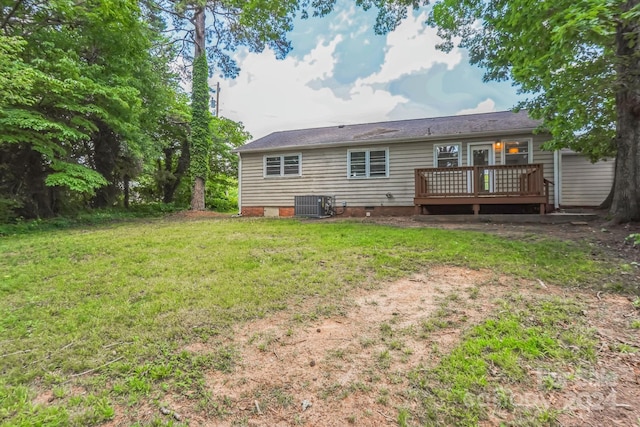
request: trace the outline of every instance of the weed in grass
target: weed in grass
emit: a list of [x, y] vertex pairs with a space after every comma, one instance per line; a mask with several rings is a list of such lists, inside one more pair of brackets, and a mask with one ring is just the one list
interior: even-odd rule
[[375, 340], [371, 338], [367, 337], [361, 337], [359, 341], [360, 341], [360, 345], [364, 348], [367, 348], [372, 346], [375, 344]]
[[271, 392], [272, 397], [276, 404], [282, 407], [286, 408], [292, 405], [294, 401], [294, 397], [283, 389], [276, 386]]
[[356, 415], [351, 415], [346, 418], [348, 424], [356, 424], [357, 419]]
[[379, 395], [376, 400], [376, 403], [378, 403], [382, 405], [387, 406], [389, 402], [389, 390], [385, 388], [381, 388], [379, 391]]
[[410, 416], [410, 414], [408, 410], [404, 408], [399, 408], [398, 411], [398, 415], [397, 420], [399, 427], [406, 427], [410, 424], [408, 424]]
[[401, 341], [397, 339], [393, 339], [387, 343], [387, 347], [391, 350], [400, 350], [404, 347], [404, 343]]
[[640, 329], [640, 319], [634, 319], [636, 320], [632, 320], [630, 324], [630, 328], [635, 329]]
[[459, 300], [460, 298], [459, 294], [455, 293], [450, 293], [445, 297], [445, 301], [450, 302], [455, 302]]
[[393, 336], [393, 330], [390, 324], [386, 322], [383, 322], [379, 327], [381, 335], [384, 337], [389, 337]]
[[358, 382], [351, 383], [349, 387], [350, 392], [355, 393], [357, 392], [361, 392], [365, 393], [370, 391], [371, 390], [371, 386], [360, 381], [356, 381]]
[[616, 343], [611, 345], [610, 346], [611, 350], [617, 352], [625, 354], [634, 354], [637, 352], [637, 348], [634, 347], [630, 345], [622, 343]]
[[342, 387], [343, 386], [339, 383], [334, 383], [326, 387], [320, 392], [320, 396], [323, 400], [327, 400], [330, 396], [337, 396], [339, 395], [339, 391]]
[[420, 323], [420, 330], [419, 337], [423, 339], [428, 339], [431, 333], [437, 330], [447, 328], [451, 326], [450, 321], [446, 319], [438, 318], [431, 318], [424, 320]]
[[513, 396], [510, 390], [506, 389], [502, 387], [497, 387], [495, 390], [497, 401], [497, 406], [502, 409], [509, 411], [513, 411], [515, 407], [513, 400]]
[[54, 387], [52, 393], [55, 399], [61, 399], [65, 397], [66, 395], [66, 390], [62, 387]]
[[564, 381], [558, 378], [557, 374], [550, 374], [552, 375], [547, 375], [542, 378], [541, 385], [544, 390], [548, 391], [557, 390], [562, 390]]
[[389, 368], [391, 364], [391, 356], [389, 350], [384, 350], [377, 354], [376, 359], [376, 366], [380, 369], [385, 370]]
[[528, 411], [524, 411], [522, 415], [522, 419], [519, 424], [525, 426], [531, 426], [535, 427], [540, 426], [547, 426], [552, 427], [559, 426], [558, 417], [560, 415], [560, 411], [550, 408], [537, 408], [537, 409]]
[[409, 347], [404, 347], [402, 350], [402, 355], [401, 360], [403, 363], [407, 363], [409, 361], [410, 357], [413, 353], [413, 350]]
[[476, 286], [468, 289], [469, 298], [474, 300], [478, 298], [480, 290], [480, 288]]
[[327, 357], [333, 359], [344, 360], [348, 359], [346, 357], [346, 350], [344, 349], [332, 349], [327, 351]]

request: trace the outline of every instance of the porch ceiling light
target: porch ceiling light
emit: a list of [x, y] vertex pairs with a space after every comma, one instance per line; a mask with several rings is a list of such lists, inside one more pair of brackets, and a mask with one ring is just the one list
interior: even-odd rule
[[495, 148], [496, 150], [500, 150], [502, 147], [502, 142], [500, 141], [496, 141], [495, 144]]

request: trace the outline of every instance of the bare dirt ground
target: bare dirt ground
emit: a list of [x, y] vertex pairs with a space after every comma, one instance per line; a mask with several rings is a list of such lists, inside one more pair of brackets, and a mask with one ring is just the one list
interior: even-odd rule
[[[326, 318], [299, 317], [299, 312], [311, 312], [311, 302], [241, 326], [234, 334], [233, 345], [238, 349], [240, 362], [231, 373], [214, 372], [207, 374], [206, 384], [215, 400], [224, 408], [223, 414], [208, 416], [194, 407], [194, 402], [178, 398], [162, 404], [193, 426], [291, 426], [396, 426], [403, 408], [409, 412], [418, 406], [418, 399], [412, 394], [407, 374], [418, 367], [433, 368], [460, 340], [461, 334], [499, 309], [499, 298], [514, 291], [526, 297], [556, 295], [574, 298], [583, 303], [587, 324], [594, 329], [598, 342], [597, 365], [586, 371], [542, 374], [534, 369], [530, 371], [531, 382], [513, 388], [515, 405], [532, 409], [549, 408], [560, 411], [559, 423], [566, 426], [640, 426], [640, 331], [628, 328], [631, 321], [640, 318], [640, 310], [634, 307], [630, 295], [562, 288], [536, 281], [525, 281], [484, 271], [450, 267], [436, 267], [417, 275], [390, 283], [372, 283], [370, 289], [358, 291], [334, 314]], [[640, 232], [639, 225], [606, 227], [603, 220], [581, 225], [441, 224], [427, 224], [407, 218], [376, 218], [365, 221], [401, 227], [431, 227], [475, 230], [520, 238], [542, 236], [577, 241], [594, 247], [594, 256], [615, 257], [629, 263], [640, 262], [640, 249], [624, 242], [628, 234]], [[488, 419], [482, 425], [499, 425], [501, 421], [511, 421], [508, 414], [490, 409]], [[428, 334], [419, 333], [427, 322], [440, 318], [445, 309], [447, 322]], [[196, 353], [212, 351], [209, 344], [195, 343], [184, 349]], [[542, 386], [542, 377], [550, 375], [557, 379], [561, 386], [551, 389]], [[627, 278], [631, 285], [640, 283], [639, 268]], [[407, 425], [417, 425], [409, 418]]]

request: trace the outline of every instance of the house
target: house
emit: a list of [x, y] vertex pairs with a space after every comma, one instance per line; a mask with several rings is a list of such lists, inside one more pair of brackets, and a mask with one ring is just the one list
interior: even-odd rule
[[538, 212], [542, 214], [565, 206], [596, 206], [607, 197], [613, 178], [613, 161], [592, 164], [580, 155], [567, 151], [544, 151], [541, 147], [551, 136], [534, 132], [540, 123], [530, 118], [526, 111], [490, 113], [349, 125], [275, 132], [236, 149], [240, 158], [239, 173], [239, 212], [245, 216], [294, 216], [296, 196], [314, 195], [334, 197], [335, 212], [349, 216], [406, 215], [436, 213]]

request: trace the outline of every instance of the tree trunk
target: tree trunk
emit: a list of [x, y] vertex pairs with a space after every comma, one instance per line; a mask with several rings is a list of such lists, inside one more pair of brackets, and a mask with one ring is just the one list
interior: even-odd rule
[[197, 211], [201, 211], [205, 210], [205, 181], [200, 177], [195, 177], [194, 183], [192, 191], [191, 210]]
[[193, 21], [195, 29], [194, 63], [192, 85], [192, 133], [190, 153], [190, 163], [193, 180], [191, 210], [205, 210], [205, 185], [207, 178], [208, 162], [211, 140], [209, 125], [210, 118], [209, 105], [208, 70], [206, 61], [205, 38], [205, 10], [203, 6], [196, 8]]
[[205, 54], [205, 25], [206, 23], [205, 18], [206, 18], [204, 6], [199, 6], [195, 11], [193, 20], [194, 24], [194, 29], [195, 33], [194, 40], [195, 44], [194, 49], [194, 60], [201, 55]]
[[614, 179], [611, 187], [607, 197], [606, 198], [598, 207], [598, 209], [604, 210], [608, 210], [610, 209], [612, 205], [615, 188], [615, 173], [614, 175]]
[[124, 202], [124, 208], [128, 210], [130, 203], [130, 180], [128, 175], [123, 176]]
[[168, 204], [173, 202], [175, 197], [175, 193], [184, 175], [187, 171], [189, 167], [189, 145], [188, 141], [184, 141], [181, 146], [181, 150], [175, 171], [173, 169], [173, 157], [175, 154], [175, 148], [168, 148], [164, 150], [165, 160], [164, 167], [164, 171], [172, 176], [173, 180], [168, 180], [162, 185], [163, 197], [163, 203]]
[[105, 186], [98, 188], [92, 202], [93, 207], [100, 208], [112, 207], [116, 202], [119, 190], [116, 184], [115, 172], [117, 157], [120, 147], [117, 137], [106, 125], [100, 123], [97, 130], [92, 136], [92, 140], [94, 148], [94, 152], [92, 153], [95, 170], [101, 174], [109, 183]]
[[[618, 85], [616, 96], [617, 129], [616, 138], [617, 153], [615, 169], [615, 182], [614, 193], [610, 212], [614, 223], [640, 221], [640, 43], [640, 22], [629, 20], [618, 25], [616, 34], [617, 54], [618, 63], [617, 67]], [[640, 4], [640, 0], [628, 0], [623, 7], [623, 13]]]

